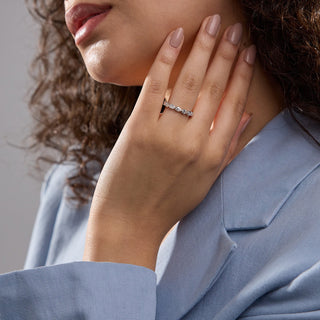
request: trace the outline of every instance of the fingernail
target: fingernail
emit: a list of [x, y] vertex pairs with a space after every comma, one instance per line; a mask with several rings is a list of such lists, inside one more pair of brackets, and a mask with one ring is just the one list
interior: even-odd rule
[[220, 15], [217, 14], [211, 17], [210, 18], [206, 26], [206, 32], [212, 36], [216, 36], [217, 32], [218, 34], [219, 27], [221, 23], [221, 19]]
[[244, 132], [251, 120], [253, 115], [254, 114], [251, 113], [247, 114], [247, 119], [246, 117], [243, 121], [242, 127], [240, 131], [240, 135]]
[[250, 47], [246, 49], [246, 52], [244, 56], [244, 59], [248, 64], [253, 65], [255, 61], [256, 55], [256, 47], [257, 46], [254, 45], [250, 46]]
[[179, 27], [181, 28], [176, 29], [174, 33], [171, 35], [170, 44], [172, 47], [177, 48], [180, 46], [183, 40], [183, 28]]
[[237, 45], [238, 45], [241, 39], [243, 30], [242, 25], [241, 23], [236, 23], [236, 24], [232, 26], [228, 32], [227, 38], [232, 44]]

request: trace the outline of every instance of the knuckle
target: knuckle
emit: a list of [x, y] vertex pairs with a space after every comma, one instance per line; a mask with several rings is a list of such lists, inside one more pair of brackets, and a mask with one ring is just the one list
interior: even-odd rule
[[191, 74], [186, 74], [188, 75], [184, 75], [182, 79], [182, 84], [183, 88], [184, 88], [188, 91], [193, 93], [198, 91], [200, 88], [200, 82], [195, 75]]
[[183, 152], [183, 157], [188, 160], [189, 163], [193, 163], [197, 162], [201, 154], [201, 146], [199, 143], [195, 142], [196, 143], [191, 143], [188, 145], [186, 147]]
[[172, 145], [166, 141], [166, 139], [160, 137], [160, 138], [156, 140], [157, 139], [152, 140], [150, 146], [149, 151], [153, 154], [159, 155], [160, 156], [164, 156], [165, 158], [169, 158], [173, 151]]
[[154, 79], [150, 79], [149, 84], [149, 89], [152, 94], [161, 94], [165, 90], [163, 82], [160, 80]]
[[232, 110], [234, 114], [235, 117], [241, 119], [246, 102], [245, 99], [242, 98], [238, 98], [238, 99], [231, 102]]
[[228, 62], [233, 62], [235, 58], [235, 50], [229, 46], [223, 46], [219, 51], [219, 56], [224, 60]]
[[229, 143], [223, 142], [221, 142], [220, 146], [216, 150], [213, 161], [214, 162], [218, 165], [222, 163], [224, 160], [228, 152], [229, 147]]
[[238, 68], [237, 73], [238, 79], [239, 77], [242, 81], [246, 82], [250, 82], [251, 81], [252, 73], [248, 72], [247, 68], [244, 68], [242, 62]]
[[128, 128], [129, 132], [127, 136], [127, 141], [130, 146], [134, 149], [143, 150], [147, 150], [151, 147], [154, 142], [155, 144], [155, 137], [153, 137], [153, 132], [154, 132], [148, 125], [142, 126], [138, 124], [140, 123], [134, 123], [136, 124], [132, 125]]
[[196, 47], [197, 47], [201, 50], [206, 51], [210, 51], [211, 53], [212, 49], [212, 46], [210, 42], [206, 39], [205, 39], [202, 37], [197, 37], [195, 41], [195, 43]]
[[149, 140], [147, 135], [144, 134], [143, 131], [139, 130], [136, 131], [134, 135], [131, 135], [135, 137], [131, 137], [130, 144], [132, 146], [136, 149], [142, 150], [146, 149], [149, 144], [148, 141]]
[[160, 63], [161, 63], [167, 66], [172, 66], [174, 62], [174, 57], [168, 52], [163, 52], [159, 57], [159, 59]]
[[216, 82], [213, 82], [209, 84], [207, 89], [209, 93], [210, 97], [214, 98], [216, 100], [220, 100], [222, 98], [224, 91], [224, 89], [222, 85]]
[[217, 149], [213, 155], [212, 154], [208, 162], [208, 167], [216, 168], [220, 166], [224, 159], [224, 155], [222, 151], [217, 151]]

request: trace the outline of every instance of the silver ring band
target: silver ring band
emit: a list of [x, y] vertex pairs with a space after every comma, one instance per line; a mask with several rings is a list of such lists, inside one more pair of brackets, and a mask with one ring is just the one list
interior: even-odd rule
[[186, 110], [182, 108], [169, 103], [168, 102], [166, 99], [164, 99], [163, 106], [167, 107], [189, 117], [192, 117], [193, 116], [193, 112], [191, 111]]

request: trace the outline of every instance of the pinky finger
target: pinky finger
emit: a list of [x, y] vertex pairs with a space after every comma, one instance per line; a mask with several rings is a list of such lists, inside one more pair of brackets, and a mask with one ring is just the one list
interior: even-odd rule
[[[251, 47], [243, 51], [240, 55], [229, 85], [226, 91], [226, 93], [214, 121], [214, 128], [211, 133], [211, 137], [213, 140], [214, 148], [220, 150], [226, 147], [229, 147], [232, 139], [238, 127], [247, 102], [247, 98], [253, 74], [254, 66], [254, 60], [256, 52], [255, 46], [251, 46]], [[247, 58], [249, 53], [249, 62], [244, 59]], [[226, 152], [229, 150], [223, 150]]]
[[227, 155], [224, 159], [219, 171], [218, 175], [220, 175], [223, 170], [231, 163], [238, 154], [236, 153], [239, 141], [242, 134], [244, 132], [248, 125], [251, 121], [252, 117], [252, 113], [250, 114], [244, 112], [238, 127], [234, 136], [231, 141]]
[[233, 160], [237, 155], [236, 153], [239, 141], [242, 134], [245, 130], [248, 125], [251, 121], [252, 117], [252, 113], [250, 114], [244, 112], [243, 116], [241, 119], [240, 123], [234, 136], [232, 139], [227, 156], [226, 156], [224, 165], [226, 166], [232, 162]]

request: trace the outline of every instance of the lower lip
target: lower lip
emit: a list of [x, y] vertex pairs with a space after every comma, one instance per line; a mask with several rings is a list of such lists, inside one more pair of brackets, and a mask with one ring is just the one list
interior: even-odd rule
[[105, 12], [93, 17], [90, 19], [76, 32], [75, 37], [75, 41], [76, 45], [78, 45], [90, 36], [91, 33], [100, 22], [107, 16], [111, 9], [111, 8], [107, 11]]

